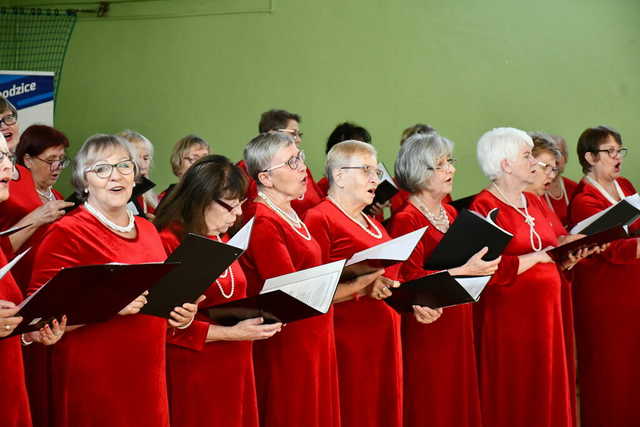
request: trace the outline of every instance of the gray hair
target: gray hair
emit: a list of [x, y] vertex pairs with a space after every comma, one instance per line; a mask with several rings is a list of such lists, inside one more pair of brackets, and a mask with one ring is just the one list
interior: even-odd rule
[[533, 142], [530, 136], [525, 132], [519, 129], [509, 127], [493, 128], [481, 136], [477, 143], [477, 156], [479, 164], [483, 172], [491, 181], [494, 181], [504, 174], [501, 166], [501, 162], [506, 159], [511, 161], [515, 161], [523, 145], [533, 148]]
[[[140, 133], [136, 131], [129, 129], [125, 129], [117, 134], [117, 136], [121, 137], [131, 143], [132, 147], [137, 154], [137, 148], [135, 145], [137, 143], [142, 143], [150, 153], [152, 160], [154, 153], [154, 147], [150, 140]], [[136, 163], [138, 162], [138, 155], [133, 158]]]
[[453, 142], [435, 133], [418, 133], [407, 138], [401, 147], [395, 163], [395, 173], [399, 186], [403, 189], [411, 193], [415, 193], [426, 188], [429, 181], [439, 160], [445, 156], [450, 156], [453, 151]]
[[347, 140], [334, 145], [327, 154], [325, 169], [325, 175], [328, 181], [330, 187], [334, 181], [333, 173], [335, 170], [348, 165], [353, 157], [359, 155], [371, 155], [377, 158], [377, 151], [371, 144], [355, 140]]
[[72, 183], [78, 196], [83, 200], [86, 198], [85, 189], [87, 188], [86, 169], [92, 165], [97, 159], [100, 154], [106, 150], [120, 147], [126, 151], [131, 159], [134, 160], [135, 151], [131, 144], [120, 136], [107, 134], [96, 134], [88, 138], [83, 144], [74, 158], [72, 176]]
[[258, 177], [259, 173], [269, 168], [273, 158], [280, 149], [285, 148], [296, 143], [291, 135], [281, 132], [266, 132], [260, 134], [252, 139], [246, 146], [244, 150], [243, 155], [249, 175], [259, 186], [260, 184]]

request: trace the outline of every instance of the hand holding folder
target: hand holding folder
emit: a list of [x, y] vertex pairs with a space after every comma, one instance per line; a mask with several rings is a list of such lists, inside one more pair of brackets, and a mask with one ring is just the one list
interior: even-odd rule
[[640, 195], [636, 193], [623, 199], [614, 205], [591, 216], [581, 221], [572, 228], [570, 234], [583, 234], [590, 235], [619, 226], [627, 226], [631, 224], [640, 217]]
[[547, 253], [558, 265], [564, 265], [573, 261], [570, 257], [584, 249], [589, 249], [607, 244], [620, 239], [628, 238], [629, 235], [624, 226], [619, 225], [615, 227], [591, 234], [556, 247], [547, 251]]
[[19, 305], [18, 315], [23, 317], [23, 322], [14, 330], [13, 334], [28, 332], [37, 330], [54, 319], [60, 319], [63, 315], [67, 315], [69, 325], [75, 325], [107, 321], [151, 287], [161, 278], [176, 267], [175, 263], [150, 263], [146, 264], [111, 264], [80, 266], [61, 269], [55, 276]]

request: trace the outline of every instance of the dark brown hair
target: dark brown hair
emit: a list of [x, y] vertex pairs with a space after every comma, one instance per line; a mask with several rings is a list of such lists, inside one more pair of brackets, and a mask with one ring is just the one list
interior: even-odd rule
[[159, 230], [164, 229], [176, 223], [182, 225], [180, 239], [188, 232], [204, 235], [208, 232], [204, 216], [205, 211], [209, 204], [217, 199], [242, 199], [246, 192], [247, 183], [244, 173], [225, 156], [217, 155], [209, 155], [201, 158], [188, 169], [175, 187], [161, 204], [157, 212], [154, 223]]
[[259, 132], [262, 133], [286, 128], [289, 121], [294, 120], [299, 123], [301, 122], [301, 116], [297, 114], [282, 110], [273, 109], [263, 113], [261, 116], [259, 124]]
[[65, 149], [69, 147], [69, 142], [66, 136], [58, 130], [52, 127], [44, 125], [31, 125], [23, 132], [15, 149], [16, 159], [17, 163], [24, 166], [24, 156], [27, 154], [32, 157], [36, 157], [49, 148], [62, 145]]
[[602, 125], [599, 126], [588, 128], [582, 132], [578, 140], [577, 147], [577, 151], [578, 159], [582, 167], [583, 173], [587, 174], [591, 170], [592, 166], [586, 159], [586, 153], [592, 153], [596, 156], [599, 155], [598, 151], [601, 145], [611, 136], [619, 145], [623, 145], [621, 134], [614, 129], [607, 126]]

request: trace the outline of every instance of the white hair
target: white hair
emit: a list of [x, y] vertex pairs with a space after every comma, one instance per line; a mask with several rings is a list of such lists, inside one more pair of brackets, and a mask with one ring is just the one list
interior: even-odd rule
[[484, 174], [493, 182], [503, 174], [501, 163], [504, 159], [515, 161], [523, 145], [533, 147], [533, 142], [530, 136], [522, 130], [508, 127], [501, 127], [492, 129], [481, 136], [477, 143], [477, 156], [479, 164]]
[[334, 145], [327, 154], [325, 169], [325, 176], [327, 177], [330, 187], [334, 182], [334, 178], [333, 173], [342, 167], [351, 165], [350, 164], [354, 156], [365, 155], [370, 155], [377, 159], [377, 150], [370, 144], [365, 142], [354, 140], [346, 140]]

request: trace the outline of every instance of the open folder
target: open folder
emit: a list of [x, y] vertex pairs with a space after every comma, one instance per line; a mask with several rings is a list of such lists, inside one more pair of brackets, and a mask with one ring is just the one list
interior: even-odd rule
[[413, 311], [412, 305], [431, 307], [432, 309], [476, 302], [479, 300], [481, 294], [489, 280], [491, 276], [463, 277], [453, 277], [446, 271], [442, 271], [403, 284], [397, 288], [392, 288], [392, 295], [384, 300], [390, 306], [400, 313]]
[[554, 248], [547, 251], [547, 253], [557, 264], [563, 264], [569, 260], [569, 254], [584, 248], [589, 248], [602, 245], [613, 241], [630, 237], [624, 226], [618, 226], [602, 231], [598, 232]]
[[587, 218], [581, 221], [572, 228], [570, 234], [584, 234], [588, 235], [600, 232], [620, 225], [627, 226], [631, 224], [640, 217], [640, 196], [636, 193], [623, 199], [614, 205]]
[[428, 227], [425, 227], [419, 229], [353, 254], [351, 258], [346, 262], [344, 270], [341, 277], [341, 281], [347, 281], [359, 276], [370, 273], [380, 268], [387, 267], [396, 263], [406, 261], [409, 257], [424, 234]]
[[27, 249], [23, 251], [23, 252], [16, 256], [9, 262], [1, 268], [0, 269], [0, 280], [12, 269], [14, 265], [18, 263], [30, 250], [32, 248], [27, 248]]
[[174, 308], [188, 302], [192, 303], [209, 288], [209, 287], [244, 251], [247, 247], [252, 229], [253, 218], [227, 243], [222, 243], [203, 236], [190, 233], [186, 236], [180, 246], [168, 257], [166, 262], [177, 262], [181, 265], [161, 279], [150, 291], [147, 298], [148, 302], [141, 311], [143, 313], [168, 318]]
[[472, 210], [462, 210], [425, 263], [425, 269], [432, 270], [442, 270], [457, 267], [465, 264], [470, 258], [484, 247], [488, 247], [488, 251], [482, 259], [488, 262], [499, 257], [513, 237], [511, 233], [497, 225], [495, 221], [500, 209], [494, 208], [485, 217]]
[[178, 266], [174, 263], [149, 263], [145, 264], [111, 264], [80, 266], [61, 269], [55, 276], [20, 304], [17, 316], [22, 316], [23, 320], [12, 334], [17, 334], [37, 330], [55, 318], [59, 320], [63, 315], [67, 315], [68, 326], [106, 321], [110, 319], [145, 291], [152, 287], [159, 279]]
[[278, 322], [288, 323], [327, 313], [333, 300], [344, 264], [345, 260], [330, 263], [266, 280], [260, 294], [209, 308], [205, 311], [213, 322], [225, 326], [231, 326], [243, 320], [262, 316], [266, 324]]
[[0, 237], [5, 236], [9, 236], [15, 233], [33, 225], [34, 224], [28, 224], [20, 226], [15, 226], [0, 232]]
[[393, 196], [399, 192], [399, 190], [383, 163], [379, 163], [378, 167], [383, 173], [383, 175], [378, 186], [375, 191], [375, 195], [372, 204], [365, 207], [364, 212], [370, 215], [372, 205], [376, 203], [383, 204], [390, 200]]

